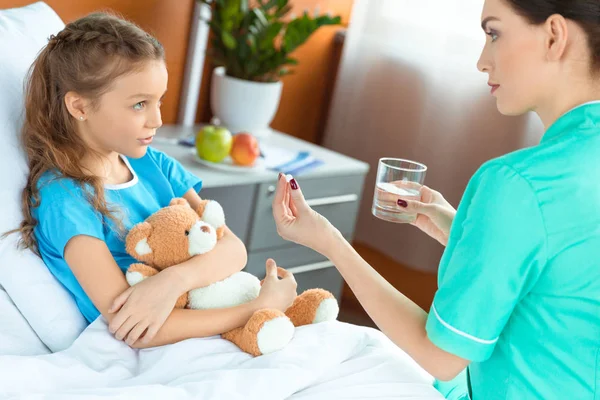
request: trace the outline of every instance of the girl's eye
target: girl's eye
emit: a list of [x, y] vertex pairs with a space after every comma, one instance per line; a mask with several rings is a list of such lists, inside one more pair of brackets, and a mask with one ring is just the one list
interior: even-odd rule
[[498, 36], [497, 32], [491, 30], [488, 32], [486, 32], [486, 35], [490, 36], [492, 40], [492, 42], [495, 42], [497, 40]]
[[145, 106], [145, 101], [142, 101], [137, 103], [132, 107], [136, 110], [142, 110]]

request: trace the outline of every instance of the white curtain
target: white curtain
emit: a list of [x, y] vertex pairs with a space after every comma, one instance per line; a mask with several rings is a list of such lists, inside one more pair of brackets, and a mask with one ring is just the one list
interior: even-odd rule
[[418, 231], [415, 227], [383, 222], [370, 215], [377, 162], [383, 156], [406, 158], [425, 163], [428, 167], [425, 184], [441, 192], [456, 208], [469, 179], [478, 167], [486, 160], [538, 142], [544, 129], [536, 116], [506, 117], [498, 113], [487, 84], [488, 76], [476, 70], [476, 65], [486, 37], [479, 26], [483, 0], [357, 0], [348, 32], [324, 142], [325, 146], [370, 163], [371, 169], [366, 181], [355, 239], [381, 251], [407, 266], [424, 270], [436, 270], [443, 248], [438, 243]]

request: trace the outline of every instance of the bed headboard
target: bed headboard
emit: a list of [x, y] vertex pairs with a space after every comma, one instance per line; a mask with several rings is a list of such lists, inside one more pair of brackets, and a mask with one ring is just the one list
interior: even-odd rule
[[[55, 10], [65, 23], [85, 15], [91, 12], [105, 9], [112, 10], [131, 20], [158, 38], [165, 48], [169, 75], [168, 90], [162, 107], [163, 123], [176, 123], [179, 98], [183, 78], [194, 0], [162, 0], [140, 1], [104, 0], [44, 0], [47, 4]], [[35, 2], [37, 0], [0, 0], [0, 9], [19, 7]]]

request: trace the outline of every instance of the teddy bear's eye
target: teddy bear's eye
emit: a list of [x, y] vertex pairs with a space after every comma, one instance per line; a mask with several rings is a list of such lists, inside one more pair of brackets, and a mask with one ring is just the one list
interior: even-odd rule
[[189, 235], [189, 231], [187, 229], [185, 232], [186, 237], [187, 236]]

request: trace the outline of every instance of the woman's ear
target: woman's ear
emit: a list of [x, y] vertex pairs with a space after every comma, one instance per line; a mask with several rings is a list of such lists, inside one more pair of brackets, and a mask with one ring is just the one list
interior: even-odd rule
[[64, 98], [65, 104], [69, 113], [77, 120], [82, 121], [87, 118], [88, 102], [85, 98], [73, 91], [68, 91]]
[[564, 56], [569, 38], [569, 27], [566, 20], [562, 15], [554, 14], [548, 18], [545, 24], [546, 39], [547, 59], [550, 61], [558, 61]]
[[147, 222], [143, 222], [134, 226], [129, 232], [126, 238], [126, 251], [133, 257], [140, 261], [151, 263], [153, 259], [152, 249], [148, 243], [148, 239], [153, 231], [151, 224]]

